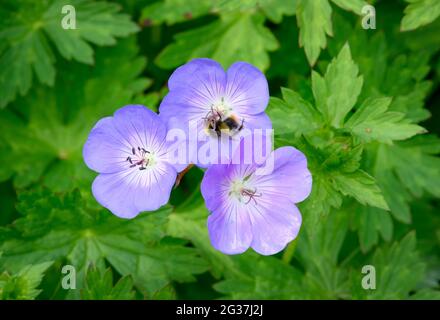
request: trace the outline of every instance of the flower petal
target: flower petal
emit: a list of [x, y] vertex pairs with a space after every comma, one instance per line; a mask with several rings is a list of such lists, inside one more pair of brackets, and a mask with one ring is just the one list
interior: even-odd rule
[[113, 117], [107, 117], [100, 120], [93, 128], [83, 148], [83, 157], [86, 164], [89, 168], [97, 172], [104, 173], [112, 173], [124, 170], [126, 169], [126, 159], [130, 154], [129, 150], [131, 149], [129, 142], [117, 131], [113, 124]]
[[296, 238], [300, 228], [302, 219], [299, 211], [292, 201], [284, 197], [270, 197], [263, 200], [264, 194], [262, 198], [258, 198], [256, 205], [252, 205], [248, 210], [253, 212], [250, 216], [252, 223], [252, 231], [253, 237], [251, 247], [257, 252], [263, 255], [270, 255], [275, 254], [284, 249], [289, 242]]
[[208, 96], [214, 97], [218, 94], [222, 94], [223, 92], [225, 82], [225, 72], [220, 64], [214, 60], [206, 58], [196, 58], [176, 69], [171, 76], [168, 82], [169, 91], [175, 90], [178, 88], [187, 88], [191, 87], [200, 90]]
[[248, 129], [252, 131], [256, 130], [257, 129], [268, 130], [272, 129], [272, 124], [271, 120], [267, 114], [263, 113], [258, 113], [260, 114], [247, 114], [243, 115], [242, 119], [244, 120], [243, 124], [244, 128]]
[[304, 154], [293, 147], [288, 146], [276, 149], [266, 161], [266, 164], [270, 163], [271, 158], [273, 161], [273, 169], [269, 166], [267, 166], [268, 171], [263, 174], [257, 175], [253, 175], [251, 183], [256, 186], [261, 193], [277, 196], [283, 196], [289, 198], [295, 203], [301, 202], [302, 201], [309, 196], [312, 188], [312, 177], [310, 172], [307, 167], [307, 160]]
[[149, 150], [154, 150], [157, 154], [161, 151], [165, 152], [164, 140], [166, 139], [167, 129], [165, 124], [156, 113], [141, 105], [128, 105], [116, 111], [114, 115], [114, 125], [121, 135], [125, 136], [130, 144], [130, 151], [132, 147], [143, 147]]
[[217, 102], [224, 94], [224, 90], [226, 79], [226, 75], [221, 65], [213, 60], [204, 58], [202, 59], [193, 59], [188, 63], [176, 69], [171, 76], [168, 82], [169, 92], [163, 100], [159, 108], [161, 116], [168, 120], [174, 116], [183, 116], [182, 121], [189, 120], [192, 118], [202, 119], [210, 109], [212, 104]]
[[263, 73], [255, 67], [248, 63], [242, 62], [235, 62], [227, 71], [227, 81], [225, 95], [235, 111], [237, 111], [240, 115], [247, 114], [257, 114], [263, 112], [267, 107], [269, 100], [269, 92], [267, 80]]
[[252, 227], [248, 212], [244, 211], [240, 211], [238, 206], [232, 206], [229, 208], [223, 208], [216, 212], [215, 212], [208, 217], [208, 229], [211, 242], [214, 248], [226, 254], [237, 254], [242, 253], [248, 249], [252, 240]]
[[92, 187], [92, 192], [97, 201], [103, 206], [107, 208], [118, 217], [131, 219], [143, 211], [153, 211], [158, 209], [167, 203], [177, 175], [175, 169], [170, 164], [162, 162], [157, 164], [154, 168], [141, 171], [135, 168], [125, 170], [121, 172], [106, 174], [100, 174], [94, 181]]
[[207, 207], [211, 214], [208, 218], [208, 228], [211, 241], [214, 248], [226, 254], [237, 254], [246, 251], [249, 247], [252, 240], [252, 232], [249, 214], [246, 209], [230, 201], [228, 192], [231, 179], [242, 174], [244, 169], [234, 165], [212, 165], [206, 172], [201, 184], [201, 191]]
[[221, 206], [222, 201], [225, 201], [225, 198], [227, 191], [224, 187], [229, 185], [231, 170], [231, 165], [211, 165], [206, 171], [201, 183], [201, 192], [204, 199], [207, 207], [210, 212], [214, 211]]

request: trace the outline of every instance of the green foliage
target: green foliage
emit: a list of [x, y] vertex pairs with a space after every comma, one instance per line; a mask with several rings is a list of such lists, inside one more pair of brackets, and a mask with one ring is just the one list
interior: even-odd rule
[[[210, 57], [220, 62], [226, 67], [238, 60], [248, 61], [263, 70], [267, 69], [269, 65], [269, 58], [268, 51], [272, 51], [278, 48], [278, 42], [271, 32], [264, 25], [264, 18], [260, 15], [254, 15], [242, 14], [239, 16], [227, 16], [211, 23], [211, 24], [176, 35], [176, 42], [165, 48], [157, 58], [156, 63], [163, 68], [173, 68], [178, 66], [193, 58], [204, 57]], [[252, 43], [247, 40], [252, 38]]]
[[312, 84], [314, 96], [318, 110], [322, 113], [327, 121], [333, 126], [337, 128], [341, 127], [345, 117], [353, 107], [361, 90], [363, 82], [363, 78], [358, 75], [358, 68], [352, 60], [350, 50], [348, 45], [344, 45], [337, 57], [329, 64], [324, 79], [316, 72], [312, 72]]
[[295, 4], [296, 0], [246, 0], [238, 1], [216, 0], [167, 0], [156, 2], [144, 8], [142, 11], [141, 21], [147, 21], [152, 24], [158, 24], [162, 23], [173, 24], [182, 22], [205, 15], [213, 13], [226, 15], [235, 12], [246, 12], [259, 10], [267, 16], [272, 22], [280, 23], [282, 19], [283, 15], [291, 15], [295, 13]]
[[[327, 44], [326, 36], [333, 36], [333, 28], [331, 18], [332, 8], [328, 0], [318, 0], [314, 1], [302, 0], [298, 0], [297, 5], [297, 18], [300, 29], [299, 45], [304, 48], [308, 60], [311, 65], [315, 64], [320, 54], [321, 50], [326, 48]], [[344, 9], [352, 11], [357, 14], [361, 14], [362, 7], [367, 4], [367, 3], [362, 0], [332, 0], [335, 4]]]
[[394, 140], [405, 140], [419, 133], [423, 133], [424, 129], [417, 125], [412, 124], [407, 120], [405, 120], [405, 114], [403, 113], [388, 111], [387, 110], [392, 100], [388, 98], [378, 98], [364, 101], [364, 102], [352, 117], [346, 122], [346, 127], [350, 129], [355, 136], [366, 142], [375, 141], [390, 143]]
[[440, 3], [435, 0], [405, 0], [409, 3], [405, 10], [405, 15], [402, 20], [401, 25], [401, 29], [404, 31], [412, 30], [433, 22], [440, 14]]
[[[0, 13], [1, 26], [0, 41], [5, 43], [0, 49], [0, 108], [15, 99], [17, 93], [24, 95], [30, 90], [34, 72], [40, 83], [53, 86], [55, 79], [55, 55], [49, 44], [49, 39], [63, 58], [89, 64], [93, 64], [93, 49], [90, 44], [102, 45], [114, 45], [116, 41], [115, 37], [123, 37], [137, 31], [137, 26], [132, 23], [127, 15], [117, 13], [120, 9], [117, 5], [101, 2], [89, 2], [82, 0], [68, 1], [64, 0], [50, 1], [41, 1], [37, 4], [27, 1], [7, 1], [2, 6]], [[62, 8], [66, 5], [75, 6], [77, 21], [77, 29], [64, 30], [61, 23], [62, 13]]]
[[306, 54], [310, 64], [314, 65], [320, 53], [321, 49], [325, 48], [327, 44], [326, 36], [333, 36], [331, 17], [331, 8], [330, 4], [327, 0], [313, 1], [300, 0], [298, 3], [297, 14], [298, 24], [301, 31], [299, 41], [300, 46], [304, 46]]
[[19, 272], [11, 275], [4, 271], [0, 276], [0, 300], [28, 300], [35, 299], [41, 291], [38, 287], [39, 287], [45, 271], [51, 266], [52, 262], [45, 262], [40, 264], [24, 266]]
[[[203, 297], [244, 299], [440, 299], [440, 220], [438, 213], [440, 183], [439, 94], [439, 3], [432, 0], [409, 0], [405, 2], [349, 0], [147, 0], [71, 0], [5, 0], [0, 5], [0, 241], [0, 299], [191, 299]], [[172, 193], [171, 203], [155, 212], [146, 212], [131, 220], [119, 219], [97, 204], [91, 195], [90, 186], [95, 174], [84, 165], [82, 147], [92, 127], [101, 118], [128, 104], [143, 104], [155, 111], [167, 91], [167, 81], [173, 69], [196, 57], [214, 58], [226, 67], [238, 60], [250, 62], [266, 73], [271, 96], [267, 111], [275, 130], [275, 147], [291, 145], [305, 153], [313, 180], [312, 194], [299, 205], [303, 221], [298, 237], [280, 254], [267, 258], [251, 251], [235, 256], [224, 255], [211, 246], [206, 223], [209, 213], [198, 188], [204, 171], [192, 168]], [[361, 26], [362, 7], [368, 3], [375, 6], [377, 15], [376, 30], [364, 30]], [[61, 26], [63, 4], [71, 4], [76, 8], [77, 30], [64, 30]], [[77, 290], [64, 290], [61, 285], [63, 265], [73, 265], [76, 271]], [[376, 290], [367, 290], [362, 287], [364, 265], [374, 266], [376, 271]]]
[[[68, 190], [80, 184], [88, 184], [91, 180], [90, 172], [83, 163], [81, 153], [82, 146], [90, 130], [98, 119], [128, 102], [148, 85], [148, 79], [137, 78], [145, 64], [145, 59], [136, 56], [137, 50], [133, 38], [114, 47], [97, 52], [98, 62], [91, 72], [87, 67], [76, 64], [66, 65], [63, 70], [67, 75], [58, 80], [54, 88], [36, 87], [25, 98], [17, 100], [14, 106], [27, 110], [27, 116], [25, 120], [12, 110], [0, 110], [0, 125], [4, 131], [0, 140], [0, 149], [5, 151], [0, 157], [0, 181], [13, 176], [15, 186], [21, 188], [39, 181], [55, 190]], [[105, 87], [112, 88], [104, 96], [99, 88]], [[52, 168], [47, 174], [48, 167]], [[59, 109], [60, 104], [63, 108]]]
[[[317, 159], [316, 163], [311, 162], [310, 167], [314, 176], [314, 183], [312, 195], [306, 204], [314, 215], [311, 221], [315, 223], [318, 218], [316, 214], [326, 214], [332, 206], [338, 208], [342, 202], [341, 194], [352, 197], [362, 204], [374, 206], [385, 210], [389, 209], [374, 178], [366, 172], [360, 168], [361, 164], [362, 144], [358, 143], [359, 138], [365, 142], [381, 138], [380, 126], [368, 124], [369, 116], [365, 114], [365, 107], [361, 108], [346, 121], [345, 119], [354, 106], [362, 88], [362, 77], [358, 75], [358, 68], [351, 58], [350, 50], [348, 45], [344, 45], [337, 57], [328, 66], [324, 77], [312, 70], [312, 89], [315, 103], [315, 107], [294, 92], [283, 88], [283, 101], [278, 99], [272, 99], [268, 111], [274, 120], [274, 129], [281, 135], [280, 139], [289, 139], [289, 133], [293, 133], [294, 137], [306, 137], [302, 144], [309, 149], [304, 149], [310, 159]], [[407, 125], [414, 131], [406, 137], [416, 134], [421, 128], [414, 125]], [[369, 132], [359, 132], [359, 128], [365, 125]], [[283, 113], [290, 114], [287, 119], [283, 117]], [[346, 135], [345, 131], [350, 131], [352, 137]], [[359, 117], [363, 120], [358, 122]], [[378, 112], [376, 107], [374, 112]]]
[[[358, 298], [377, 299], [405, 299], [409, 297], [409, 293], [417, 284], [421, 280], [423, 276], [425, 265], [420, 259], [418, 252], [416, 250], [416, 238], [414, 233], [410, 233], [401, 240], [383, 248], [378, 249], [374, 254], [371, 261], [371, 265], [375, 266], [377, 273], [377, 282], [383, 284], [375, 290], [369, 291], [361, 290]], [[354, 281], [358, 283], [359, 278]]]
[[85, 300], [130, 300], [135, 298], [135, 291], [133, 291], [133, 281], [130, 276], [122, 277], [113, 287], [113, 275], [111, 269], [108, 269], [102, 272], [97, 268], [90, 267], [87, 273], [84, 281], [85, 285], [81, 292], [81, 298]]
[[80, 281], [90, 264], [95, 264], [101, 259], [106, 259], [119, 274], [132, 276], [135, 284], [146, 297], [150, 296], [173, 280], [180, 281], [190, 281], [194, 279], [193, 275], [207, 270], [205, 262], [199, 258], [196, 251], [172, 242], [160, 243], [164, 236], [165, 223], [170, 210], [166, 208], [158, 212], [148, 213], [134, 220], [123, 220], [110, 215], [107, 210], [93, 208], [83, 199], [78, 191], [61, 195], [55, 195], [46, 190], [20, 194], [18, 210], [22, 215], [13, 226], [0, 234], [2, 241], [1, 249], [4, 253], [0, 261], [8, 270], [18, 270], [30, 263], [39, 263], [43, 261], [64, 259], [76, 267]]

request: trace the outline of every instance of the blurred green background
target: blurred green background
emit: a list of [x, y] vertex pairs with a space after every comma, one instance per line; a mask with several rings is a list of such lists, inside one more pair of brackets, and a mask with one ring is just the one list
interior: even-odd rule
[[[440, 67], [440, 2], [436, 0], [162, 0], [114, 0], [106, 2], [87, 0], [1, 0], [0, 10], [0, 299], [202, 299], [226, 298], [241, 299], [440, 299], [440, 222], [438, 202], [440, 195], [439, 83]], [[128, 104], [142, 104], [155, 110], [167, 91], [166, 81], [174, 69], [195, 57], [214, 58], [226, 67], [239, 60], [254, 64], [267, 75], [272, 98], [267, 110], [274, 125], [276, 146], [294, 145], [307, 155], [314, 182], [312, 195], [300, 205], [304, 222], [299, 235], [283, 252], [266, 258], [250, 251], [238, 256], [227, 256], [211, 248], [206, 227], [207, 212], [199, 191], [203, 171], [192, 168], [171, 196], [170, 204], [156, 212], [144, 213], [129, 221], [116, 218], [93, 199], [89, 188], [96, 175], [83, 164], [81, 150], [91, 128], [101, 118]], [[362, 288], [362, 268], [365, 264], [375, 266], [375, 291]], [[376, 29], [362, 29], [366, 4], [374, 5]], [[71, 11], [62, 11], [65, 4], [75, 8], [76, 29], [63, 29], [60, 24]], [[63, 287], [65, 265], [74, 266], [76, 279], [70, 279], [70, 289]]]

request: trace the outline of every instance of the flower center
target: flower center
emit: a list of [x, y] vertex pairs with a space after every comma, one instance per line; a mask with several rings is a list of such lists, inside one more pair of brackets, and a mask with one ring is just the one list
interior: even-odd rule
[[246, 186], [245, 181], [239, 180], [237, 180], [232, 183], [231, 188], [229, 194], [233, 196], [241, 203], [248, 204], [249, 204], [252, 200], [256, 206], [257, 204], [256, 198], [258, 198], [262, 196], [262, 194], [257, 192], [257, 188], [251, 188], [248, 186]]
[[136, 167], [140, 170], [144, 170], [150, 167], [154, 166], [157, 160], [154, 153], [151, 152], [142, 147], [136, 147], [138, 148], [132, 147], [131, 151], [132, 155], [127, 157], [126, 160], [129, 164], [130, 169], [131, 168], [135, 168]]
[[232, 112], [232, 108], [227, 104], [223, 96], [222, 98], [221, 96], [220, 100], [215, 103], [211, 105], [211, 109], [213, 109], [220, 113], [225, 117], [226, 117]]

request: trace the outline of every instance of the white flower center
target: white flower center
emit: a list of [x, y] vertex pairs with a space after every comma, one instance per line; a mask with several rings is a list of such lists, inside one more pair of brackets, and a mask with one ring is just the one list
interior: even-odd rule
[[149, 152], [151, 153], [146, 153], [143, 158], [144, 162], [146, 167], [154, 167], [157, 162], [157, 157], [154, 152]]
[[246, 204], [246, 205], [252, 202], [256, 205], [257, 203], [256, 198], [260, 197], [263, 195], [260, 193], [258, 193], [256, 188], [252, 188], [245, 183], [248, 178], [248, 177], [242, 180], [237, 180], [233, 181], [230, 188], [229, 195], [233, 196], [234, 197], [242, 204]]
[[212, 110], [217, 112], [222, 115], [223, 118], [227, 118], [232, 112], [233, 110], [231, 106], [225, 101], [224, 97], [221, 97], [220, 100], [212, 104], [211, 108]]
[[238, 199], [241, 199], [241, 189], [242, 191], [245, 187], [244, 182], [240, 180], [236, 180], [232, 182], [230, 190], [230, 194], [234, 196]]

